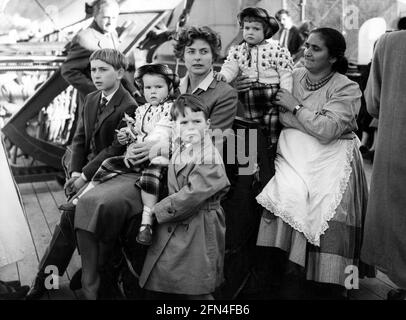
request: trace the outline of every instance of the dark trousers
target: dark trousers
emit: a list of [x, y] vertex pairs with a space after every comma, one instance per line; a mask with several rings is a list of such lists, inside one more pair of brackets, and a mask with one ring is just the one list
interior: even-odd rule
[[40, 262], [38, 270], [38, 276], [46, 276], [49, 274], [45, 274], [45, 268], [52, 265], [57, 267], [60, 277], [64, 274], [76, 248], [76, 241], [74, 229], [74, 216], [75, 212], [70, 212], [64, 211], [61, 216], [59, 224], [55, 228], [51, 241], [45, 253]]

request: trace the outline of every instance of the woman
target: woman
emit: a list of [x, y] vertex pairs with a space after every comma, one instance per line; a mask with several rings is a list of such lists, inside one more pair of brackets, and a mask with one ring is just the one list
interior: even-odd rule
[[211, 128], [224, 130], [231, 128], [237, 111], [237, 93], [232, 87], [222, 81], [218, 81], [213, 78], [213, 64], [219, 56], [221, 48], [221, 44], [220, 37], [212, 30], [208, 27], [190, 27], [180, 31], [175, 48], [175, 53], [176, 57], [184, 61], [187, 72], [186, 76], [180, 82], [180, 93], [190, 93], [199, 96], [208, 107], [210, 111], [209, 116], [211, 120]]
[[[134, 185], [138, 177], [138, 173], [125, 173], [98, 185], [79, 199], [76, 209], [76, 216], [88, 216], [97, 217], [93, 224], [97, 227], [89, 240], [98, 242], [99, 246], [98, 252], [89, 252], [93, 257], [98, 256], [101, 273], [101, 281], [97, 281], [88, 294], [89, 298], [98, 296], [97, 292], [103, 279], [105, 265], [111, 255], [120, 233], [131, 218], [142, 212], [142, 205], [139, 188]], [[187, 82], [186, 89], [199, 96], [209, 108], [209, 115], [211, 122], [211, 128], [224, 130], [231, 128], [236, 114], [237, 106], [237, 92], [227, 84], [214, 79], [212, 69], [214, 60], [216, 59], [221, 48], [219, 36], [207, 27], [197, 28], [191, 27], [180, 32], [176, 53], [183, 52], [185, 62], [188, 74], [183, 83], [184, 89]], [[162, 141], [158, 142], [144, 142], [136, 144], [127, 154], [127, 159], [135, 160], [133, 165], [137, 165], [147, 160], [154, 158], [158, 153], [166, 156], [169, 149], [169, 141]]]
[[285, 90], [279, 90], [275, 101], [283, 111], [280, 118], [284, 126], [278, 144], [278, 154], [275, 162], [276, 174], [256, 199], [265, 209], [261, 221], [257, 242], [258, 246], [277, 247], [287, 252], [289, 271], [295, 270], [295, 274], [319, 283], [331, 284], [327, 286], [318, 285], [317, 290], [322, 289], [321, 294], [325, 296], [328, 290], [336, 298], [344, 293], [343, 287], [350, 272], [349, 266], [360, 267], [359, 257], [361, 244], [363, 223], [367, 200], [367, 185], [358, 148], [360, 142], [353, 132], [357, 129], [356, 117], [359, 110], [361, 93], [357, 84], [343, 75], [347, 71], [348, 63], [344, 55], [346, 47], [345, 39], [338, 31], [328, 28], [320, 28], [312, 31], [306, 42], [304, 68], [295, 69], [293, 75], [294, 80], [292, 95]]
[[[226, 83], [215, 79], [213, 69], [213, 64], [219, 56], [221, 48], [221, 40], [218, 34], [206, 26], [200, 27], [191, 26], [181, 30], [178, 35], [174, 50], [176, 57], [184, 61], [187, 72], [184, 78], [182, 78], [179, 87], [180, 93], [190, 93], [199, 96], [208, 107], [212, 130], [219, 129], [223, 131], [232, 127], [237, 111], [237, 106], [238, 96], [236, 90]], [[128, 158], [136, 161], [135, 165], [145, 161], [151, 156], [149, 151], [160, 150], [161, 153], [169, 149], [166, 141], [153, 146], [147, 143], [140, 143], [137, 148], [133, 148], [133, 155]]]

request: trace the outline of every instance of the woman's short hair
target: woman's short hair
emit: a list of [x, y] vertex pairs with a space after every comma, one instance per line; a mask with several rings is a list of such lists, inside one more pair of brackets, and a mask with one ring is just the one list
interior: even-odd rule
[[198, 39], [204, 41], [208, 43], [211, 49], [213, 57], [213, 61], [217, 60], [220, 54], [221, 48], [221, 39], [219, 35], [210, 28], [206, 26], [199, 27], [191, 26], [181, 30], [176, 37], [176, 43], [174, 47], [174, 52], [176, 57], [182, 60], [184, 55], [185, 47], [192, 45], [194, 41]]
[[202, 99], [195, 95], [191, 94], [180, 94], [174, 102], [171, 108], [170, 114], [172, 118], [175, 122], [180, 115], [185, 116], [185, 108], [190, 108], [192, 112], [203, 112], [206, 120], [208, 119], [209, 115], [209, 111], [207, 106]]
[[128, 66], [128, 62], [127, 59], [122, 53], [115, 49], [101, 49], [93, 52], [90, 57], [88, 61], [96, 60], [100, 60], [112, 66], [116, 70], [122, 69], [127, 70]]
[[336, 58], [336, 62], [332, 66], [333, 70], [342, 74], [346, 73], [348, 69], [348, 61], [345, 56], [346, 46], [346, 42], [344, 36], [338, 31], [332, 28], [316, 28], [310, 32], [310, 34], [317, 33], [323, 39], [324, 43], [328, 50], [330, 56]]

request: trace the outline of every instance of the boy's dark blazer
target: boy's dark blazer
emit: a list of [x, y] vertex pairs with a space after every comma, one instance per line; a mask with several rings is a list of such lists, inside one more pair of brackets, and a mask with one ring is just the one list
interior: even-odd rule
[[[292, 26], [289, 32], [287, 43], [287, 47], [292, 56], [298, 53], [299, 50], [303, 43], [303, 39], [300, 35], [299, 29], [295, 26]], [[282, 27], [278, 32], [274, 39], [276, 39], [280, 40], [283, 31]]]
[[[90, 180], [101, 164], [107, 158], [123, 154], [126, 147], [118, 143], [116, 135], [115, 129], [125, 126], [125, 122], [122, 119], [125, 113], [133, 115], [137, 106], [136, 102], [127, 90], [120, 84], [119, 88], [108, 103], [100, 117], [96, 128], [94, 125], [101, 98], [101, 91], [96, 91], [89, 94], [85, 97], [84, 105], [72, 143], [72, 155], [69, 172], [83, 172], [87, 179]], [[96, 148], [95, 152], [96, 156], [90, 161], [88, 161], [88, 156], [90, 152], [90, 143], [93, 134]]]

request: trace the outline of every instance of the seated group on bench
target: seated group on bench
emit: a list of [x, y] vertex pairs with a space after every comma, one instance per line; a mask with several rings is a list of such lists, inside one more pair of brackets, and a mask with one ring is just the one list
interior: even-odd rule
[[[259, 261], [268, 276], [279, 269], [279, 279], [303, 279], [326, 284], [328, 290], [342, 294], [347, 262], [360, 267], [360, 250], [367, 196], [367, 185], [354, 134], [361, 93], [356, 83], [344, 76], [348, 65], [344, 55], [346, 44], [340, 32], [329, 28], [316, 29], [309, 36], [307, 52], [314, 55], [315, 63], [292, 71], [292, 60], [289, 53], [269, 38], [278, 30], [278, 24], [262, 8], [246, 8], [238, 16], [244, 31], [245, 42], [231, 49], [227, 60], [219, 73], [213, 72], [213, 63], [218, 57], [221, 47], [220, 37], [208, 27], [188, 27], [178, 34], [174, 54], [185, 62], [187, 73], [181, 80], [165, 65], [153, 64], [138, 68], [135, 78], [147, 102], [140, 107], [120, 83], [126, 68], [125, 56], [113, 49], [96, 50], [90, 58], [92, 80], [98, 90], [87, 95], [73, 141], [65, 190], [70, 199], [63, 207], [61, 220], [40, 263], [38, 274], [27, 298], [36, 300], [46, 291], [44, 284], [46, 265], [56, 265], [61, 276], [65, 272], [76, 246], [82, 258], [81, 285], [86, 299], [106, 299], [104, 287], [109, 274], [107, 267], [117, 249], [117, 243], [134, 217], [141, 217], [135, 241], [148, 248], [138, 279], [139, 286], [149, 292], [172, 294], [189, 299], [213, 299], [213, 293], [224, 283], [226, 240], [225, 214], [220, 202], [230, 196], [230, 183], [221, 154], [223, 142], [215, 135], [232, 128], [237, 112], [238, 99], [242, 102], [244, 118], [254, 121], [267, 140], [265, 146], [276, 165], [275, 176], [269, 181], [262, 181], [261, 192], [256, 199], [262, 212], [257, 228], [257, 247], [277, 247], [280, 257], [263, 255]], [[235, 79], [240, 70], [244, 76], [237, 78], [240, 94], [227, 83]], [[261, 31], [259, 39], [247, 35], [253, 26]], [[322, 53], [312, 52], [315, 47], [323, 49]], [[374, 272], [372, 268], [363, 266], [362, 270]], [[255, 57], [262, 57], [263, 63], [259, 64]], [[227, 212], [230, 216], [239, 212]]]

